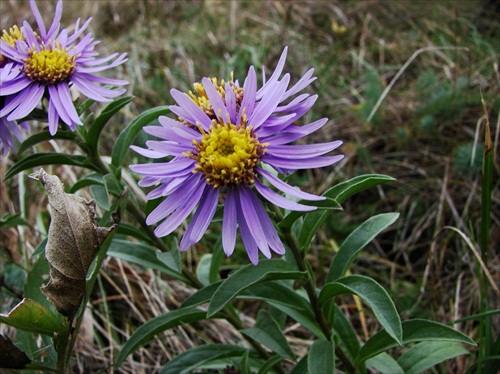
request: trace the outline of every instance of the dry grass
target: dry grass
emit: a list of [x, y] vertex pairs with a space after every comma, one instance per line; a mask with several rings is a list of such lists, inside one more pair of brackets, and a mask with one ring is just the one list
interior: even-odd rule
[[[309, 257], [320, 279], [326, 274], [335, 248], [355, 226], [373, 214], [389, 211], [401, 212], [400, 221], [371, 244], [351, 271], [372, 276], [389, 290], [404, 318], [424, 317], [446, 323], [478, 312], [478, 290], [473, 256], [463, 239], [442, 228], [452, 225], [474, 240], [479, 231], [481, 175], [477, 162], [471, 164], [464, 146], [483, 143], [476, 135], [478, 124], [484, 122], [480, 91], [488, 104], [490, 121], [496, 141], [494, 151], [498, 156], [499, 112], [499, 47], [498, 8], [489, 1], [447, 1], [433, 2], [367, 1], [126, 1], [104, 0], [100, 1], [65, 1], [63, 23], [68, 25], [77, 17], [95, 17], [90, 29], [102, 41], [102, 53], [127, 51], [130, 60], [117, 74], [130, 79], [129, 91], [136, 99], [107, 132], [103, 152], [108, 155], [119, 130], [142, 109], [171, 103], [170, 88], [187, 89], [203, 76], [228, 77], [231, 71], [241, 78], [249, 65], [273, 67], [284, 45], [289, 45], [287, 69], [295, 80], [310, 67], [315, 67], [318, 78], [312, 88], [321, 96], [308, 119], [328, 117], [332, 120], [310, 140], [343, 139], [346, 157], [339, 169], [312, 170], [294, 177], [309, 191], [322, 192], [334, 183], [364, 173], [382, 173], [398, 178], [393, 184], [359, 194], [344, 204], [345, 211], [326, 223], [316, 238]], [[146, 270], [109, 258], [102, 271], [101, 282], [90, 305], [75, 356], [74, 372], [111, 372], [113, 359], [134, 329], [145, 321], [177, 307], [193, 291], [150, 270]], [[1, 210], [12, 214], [23, 211], [32, 228], [1, 230], [2, 256], [10, 263], [25, 264], [27, 256], [40, 241], [39, 229], [45, 225], [43, 194], [21, 176], [1, 183]], [[170, 358], [187, 348], [208, 342], [239, 343], [242, 337], [222, 321], [212, 321], [170, 330], [129, 358], [117, 373], [156, 372]], [[492, 204], [491, 253], [489, 269], [495, 283], [500, 284], [500, 262], [494, 251], [500, 244], [500, 199], [497, 157]], [[18, 22], [30, 14], [27, 1], [0, 1], [2, 28]], [[290, 321], [290, 340], [297, 354], [303, 355], [311, 340]], [[362, 340], [379, 328], [369, 313], [356, 327]], [[445, 372], [463, 372], [473, 361], [473, 356], [448, 361]], [[69, 186], [80, 173], [70, 168], [56, 168], [61, 179]], [[349, 315], [358, 316], [359, 306], [347, 297], [342, 308]], [[476, 334], [478, 321], [469, 321], [457, 327], [472, 337]], [[244, 322], [251, 325], [255, 307], [247, 307]], [[1, 161], [1, 177], [17, 156]], [[55, 2], [40, 2], [48, 16]], [[492, 295], [492, 308], [500, 308], [499, 298]], [[496, 318], [496, 335], [500, 321]]]

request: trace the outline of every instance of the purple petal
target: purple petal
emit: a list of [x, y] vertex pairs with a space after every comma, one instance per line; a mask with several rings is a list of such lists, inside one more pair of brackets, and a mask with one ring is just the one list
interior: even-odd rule
[[155, 163], [132, 165], [131, 164], [130, 169], [140, 174], [145, 175], [168, 176], [173, 173], [185, 170], [186, 169], [194, 169], [194, 161], [190, 159], [186, 158], [182, 158], [177, 160], [163, 163]]
[[52, 102], [58, 114], [62, 120], [64, 122], [68, 125], [71, 125], [72, 123], [71, 117], [66, 113], [65, 107], [61, 101], [57, 87], [52, 85], [50, 85], [46, 87], [48, 87], [49, 97], [49, 102]]
[[222, 243], [224, 251], [227, 256], [231, 256], [234, 250], [236, 239], [236, 223], [237, 219], [236, 214], [236, 199], [235, 194], [233, 188], [229, 187], [225, 198], [224, 205], [223, 221], [222, 230]]
[[219, 93], [214, 86], [211, 80], [207, 78], [203, 78], [202, 83], [208, 98], [212, 106], [214, 112], [217, 117], [221, 116], [224, 122], [228, 117], [228, 112], [226, 106], [223, 101]]
[[301, 199], [314, 201], [318, 201], [326, 199], [322, 196], [319, 196], [307, 193], [300, 190], [289, 185], [278, 178], [271, 173], [261, 168], [257, 168], [258, 173], [264, 177], [271, 185], [278, 189], [287, 194]]
[[257, 129], [263, 122], [269, 118], [278, 105], [281, 97], [285, 91], [287, 85], [289, 80], [289, 75], [285, 75], [282, 81], [276, 82], [275, 86], [271, 92], [267, 95], [265, 95], [254, 110], [251, 116], [248, 121], [250, 125]]
[[216, 211], [218, 201], [219, 189], [213, 187], [209, 185], [207, 185], [196, 211], [180, 243], [180, 251], [183, 251], [193, 244], [198, 242], [204, 234]]
[[187, 195], [187, 194], [184, 195], [183, 204], [157, 227], [154, 232], [156, 236], [161, 237], [165, 236], [169, 234], [177, 228], [189, 215], [194, 208], [199, 202], [203, 192], [206, 185], [205, 181], [198, 183], [195, 190], [191, 194]]
[[323, 118], [307, 125], [300, 126], [296, 126], [292, 129], [287, 129], [287, 131], [283, 133], [278, 134], [275, 136], [266, 137], [262, 138], [263, 141], [268, 142], [270, 146], [285, 144], [295, 141], [302, 138], [307, 135], [314, 132], [323, 126], [329, 119]]
[[[257, 244], [250, 231], [245, 220], [240, 204], [236, 203], [237, 215], [237, 220], [239, 225], [241, 237], [246, 250], [250, 260], [254, 265], [258, 265], [259, 255], [258, 248]], [[235, 191], [235, 199], [239, 199], [239, 193], [237, 189]]]
[[8, 81], [3, 79], [0, 83], [0, 90], [1, 96], [5, 96], [17, 93], [17, 92], [21, 91], [31, 84], [33, 83], [30, 79], [24, 76], [20, 76], [13, 80]]
[[229, 83], [225, 83], [225, 98], [227, 110], [230, 115], [230, 119], [231, 123], [235, 124], [237, 123], [236, 112], [237, 108], [236, 107], [236, 99], [235, 94], [233, 89]]
[[264, 255], [270, 259], [271, 255], [265, 234], [262, 228], [261, 223], [256, 212], [252, 201], [249, 196], [253, 192], [246, 187], [239, 187], [239, 197], [241, 209], [243, 214], [242, 215], [253, 237], [259, 248]]
[[316, 77], [312, 77], [313, 73], [314, 73], [314, 69], [310, 69], [293, 87], [288, 90], [282, 98], [282, 101], [287, 99], [289, 97], [300, 91], [311, 84], [315, 79], [316, 81]]
[[267, 152], [268, 154], [282, 158], [293, 159], [301, 159], [319, 156], [329, 152], [339, 147], [342, 143], [342, 141], [333, 141], [335, 142], [324, 143], [297, 145], [272, 145], [267, 148]]
[[[248, 71], [248, 73], [243, 86], [244, 96], [241, 105], [240, 113], [244, 112], [249, 119], [252, 115], [254, 110], [256, 97], [257, 81], [256, 74], [254, 68], [251, 66]], [[238, 121], [240, 120], [238, 117]]]
[[165, 157], [165, 154], [154, 151], [150, 149], [146, 149], [133, 145], [132, 145], [129, 147], [137, 153], [148, 158], [155, 159], [161, 158]]
[[30, 113], [31, 113], [40, 101], [42, 97], [45, 90], [45, 86], [35, 83], [30, 87], [28, 92], [26, 96], [26, 100], [21, 103], [16, 109], [9, 114], [8, 119], [18, 119], [26, 117]]
[[174, 99], [180, 106], [171, 106], [170, 109], [176, 114], [190, 123], [194, 125], [200, 123], [206, 132], [207, 132], [212, 124], [210, 119], [203, 110], [194, 103], [186, 94], [172, 88], [171, 94]]
[[277, 233], [275, 228], [264, 207], [261, 202], [254, 193], [250, 193], [249, 196], [252, 201], [261, 224], [270, 247], [278, 254], [285, 254], [285, 249]]
[[254, 184], [256, 188], [262, 196], [272, 203], [276, 205], [285, 209], [299, 211], [311, 211], [316, 209], [316, 207], [307, 206], [302, 204], [297, 203], [290, 200], [275, 192], [268, 187], [264, 185], [256, 179]]
[[58, 85], [57, 84], [57, 88], [61, 102], [64, 107], [66, 112], [74, 123], [81, 125], [83, 124], [80, 119], [77, 112], [71, 97], [70, 91], [68, 86], [66, 83], [62, 83]]
[[288, 48], [289, 47], [285, 47], [281, 55], [278, 63], [273, 73], [267, 82], [265, 80], [265, 74], [264, 77], [263, 82], [264, 82], [263, 86], [257, 93], [257, 99], [262, 98], [267, 92], [267, 91], [271, 90], [273, 85], [279, 78], [283, 70], [285, 64]]
[[327, 157], [314, 157], [307, 159], [285, 159], [278, 157], [270, 155], [266, 153], [262, 159], [262, 161], [270, 165], [291, 170], [300, 169], [305, 169], [325, 167], [326, 166], [331, 165], [339, 161], [345, 156], [339, 155]]
[[52, 136], [53, 135], [57, 132], [59, 121], [59, 115], [53, 102], [49, 100], [48, 111], [48, 116], [49, 132]]

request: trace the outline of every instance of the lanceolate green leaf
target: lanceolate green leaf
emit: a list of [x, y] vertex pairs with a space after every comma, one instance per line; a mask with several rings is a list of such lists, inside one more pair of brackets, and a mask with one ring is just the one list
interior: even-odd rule
[[[436, 322], [420, 319], [414, 319], [402, 323], [403, 337], [402, 343], [405, 344], [421, 341], [434, 341], [457, 342], [476, 345], [474, 341], [462, 333], [448, 326]], [[384, 329], [370, 338], [362, 347], [355, 362], [360, 362], [364, 361], [398, 345], [398, 344]]]
[[373, 368], [379, 372], [382, 373], [401, 374], [405, 373], [399, 364], [390, 356], [384, 352], [370, 359], [366, 362], [366, 366]]
[[154, 269], [159, 270], [177, 279], [187, 281], [187, 280], [184, 276], [166, 265], [157, 258], [157, 250], [143, 243], [135, 242], [115, 238], [108, 249], [108, 255], [114, 257], [122, 259], [142, 266], [146, 269]]
[[326, 338], [321, 329], [317, 323], [310, 303], [295, 290], [279, 281], [273, 281], [256, 284], [248, 288], [238, 295], [238, 298], [262, 300], [286, 314], [320, 338]]
[[175, 373], [178, 374], [189, 373], [197, 369], [201, 369], [210, 362], [224, 358], [239, 357], [248, 350], [246, 348], [239, 346], [223, 344], [210, 344], [208, 345], [202, 345], [188, 350], [175, 357], [163, 367], [160, 373], [165, 374]]
[[[340, 204], [353, 195], [366, 189], [372, 187], [379, 185], [383, 183], [387, 183], [396, 180], [393, 178], [388, 176], [377, 174], [369, 174], [358, 176], [338, 184], [331, 188], [322, 195], [334, 200]], [[280, 224], [283, 229], [287, 229], [291, 227], [294, 222], [304, 214], [304, 212], [297, 212], [293, 211], [287, 215]], [[323, 211], [323, 215], [318, 220], [322, 222], [327, 218], [331, 211]]]
[[399, 213], [387, 213], [374, 216], [368, 219], [352, 232], [342, 244], [334, 258], [327, 277], [327, 283], [332, 282], [343, 276], [346, 272], [360, 251], [370, 242], [383, 230], [394, 222], [399, 217]]
[[219, 311], [232, 299], [249, 286], [265, 281], [283, 279], [302, 279], [307, 276], [305, 272], [301, 272], [293, 269], [286, 261], [275, 259], [261, 261], [257, 266], [250, 264], [234, 272], [222, 283], [213, 296], [208, 307], [208, 315], [211, 316]]
[[420, 373], [446, 360], [469, 353], [461, 343], [441, 341], [425, 341], [413, 346], [398, 359], [398, 363], [405, 373]]
[[328, 199], [326, 200], [332, 202], [332, 207], [328, 210], [323, 209], [319, 208], [317, 210], [310, 212], [305, 215], [304, 221], [300, 230], [298, 237], [298, 241], [301, 249], [304, 251], [308, 248], [313, 238], [321, 224], [326, 220], [333, 210], [341, 210], [342, 208], [339, 203], [334, 200]]
[[402, 336], [401, 322], [393, 301], [381, 285], [369, 277], [357, 275], [353, 275], [341, 278], [334, 282], [326, 284], [320, 293], [319, 300], [320, 305], [323, 305], [326, 301], [335, 296], [346, 293], [357, 295], [366, 301], [370, 306], [379, 322], [396, 341], [401, 342]]
[[309, 373], [333, 374], [335, 371], [335, 364], [334, 345], [333, 341], [323, 340], [325, 339], [321, 339], [315, 341], [312, 345], [309, 351], [308, 356], [308, 360], [307, 364]]
[[74, 132], [67, 130], [60, 130], [52, 136], [48, 130], [46, 130], [32, 135], [21, 143], [18, 150], [18, 154], [22, 153], [33, 146], [42, 142], [51, 140], [55, 139], [72, 140], [76, 140], [76, 135]]
[[168, 313], [152, 319], [142, 325], [132, 334], [123, 347], [116, 361], [115, 366], [119, 367], [126, 357], [140, 347], [152, 339], [155, 335], [184, 323], [190, 323], [205, 319], [206, 316], [206, 312], [192, 308], [187, 308], [185, 309], [180, 309], [169, 312]]
[[94, 185], [98, 185], [103, 186], [104, 184], [103, 176], [101, 174], [97, 173], [90, 173], [80, 179], [70, 188], [69, 193], [73, 194], [74, 193], [82, 188]]
[[295, 361], [295, 357], [282, 331], [278, 324], [273, 318], [270, 313], [265, 310], [261, 310], [258, 314], [256, 323], [253, 328], [247, 329], [241, 331], [244, 335], [248, 336], [281, 356], [289, 359]]
[[145, 125], [147, 125], [162, 115], [166, 114], [170, 111], [168, 106], [161, 106], [144, 111], [129, 124], [120, 134], [116, 142], [112, 152], [112, 165], [118, 169], [122, 166], [130, 146], [136, 137]]
[[56, 333], [62, 333], [65, 329], [64, 325], [59, 320], [49, 309], [36, 301], [29, 299], [23, 299], [8, 315], [0, 314], [0, 322], [24, 331], [42, 334], [52, 336]]
[[122, 97], [108, 104], [99, 115], [93, 122], [89, 129], [86, 137], [86, 141], [94, 152], [97, 152], [97, 148], [100, 135], [103, 129], [110, 119], [120, 110], [125, 106], [132, 101], [133, 97]]
[[8, 170], [5, 176], [5, 180], [22, 171], [39, 166], [46, 165], [52, 165], [56, 164], [63, 165], [72, 165], [95, 170], [95, 167], [91, 163], [87, 162], [86, 156], [78, 155], [71, 155], [60, 153], [39, 153], [30, 155], [16, 163]]
[[194, 307], [202, 304], [207, 303], [211, 300], [212, 296], [222, 283], [224, 281], [219, 281], [202, 288], [192, 295], [185, 300], [184, 301], [181, 306], [183, 308]]
[[334, 316], [333, 329], [336, 339], [338, 339], [337, 345], [340, 346], [348, 358], [353, 362], [357, 356], [359, 352], [361, 345], [358, 339], [355, 331], [352, 324], [336, 304], [334, 304], [335, 311]]

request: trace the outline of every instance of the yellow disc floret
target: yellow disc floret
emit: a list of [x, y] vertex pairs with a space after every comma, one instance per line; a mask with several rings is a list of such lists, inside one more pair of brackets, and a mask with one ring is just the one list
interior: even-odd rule
[[226, 186], [230, 184], [250, 184], [254, 183], [254, 170], [264, 153], [268, 143], [259, 143], [258, 139], [255, 135], [252, 127], [247, 127], [246, 122], [242, 120], [243, 123], [237, 126], [233, 124], [229, 121], [225, 122], [220, 120], [212, 120], [212, 125], [208, 133], [201, 129], [203, 136], [200, 142], [193, 141], [193, 145], [195, 145], [197, 150], [193, 152], [188, 152], [187, 156], [197, 161], [194, 172], [202, 172], [205, 176], [206, 182], [216, 188], [222, 186]]
[[[216, 116], [204, 88], [202, 83], [196, 83], [193, 85], [194, 91], [189, 91], [189, 96], [197, 106], [199, 106], [207, 115], [213, 119], [216, 119]], [[233, 90], [236, 100], [237, 107], [240, 105], [243, 98], [243, 88], [237, 86], [233, 81], [233, 74], [231, 74], [231, 80], [228, 82]], [[222, 79], [219, 83], [217, 78], [210, 78], [214, 86], [224, 102], [226, 94], [225, 89], [225, 84], [226, 82]]]
[[76, 64], [76, 57], [71, 57], [66, 50], [57, 46], [54, 48], [42, 49], [40, 52], [35, 50], [30, 52], [30, 57], [26, 59], [23, 70], [30, 79], [45, 84], [53, 84], [67, 80], [70, 75], [72, 74]]
[[18, 27], [19, 26], [13, 25], [15, 26], [11, 27], [7, 30], [3, 30], [1, 38], [3, 41], [12, 46], [14, 46], [17, 40], [21, 40], [25, 38], [22, 32]]

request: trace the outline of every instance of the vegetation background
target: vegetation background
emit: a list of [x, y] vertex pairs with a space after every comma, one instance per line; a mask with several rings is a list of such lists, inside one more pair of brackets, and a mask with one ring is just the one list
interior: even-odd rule
[[[154, 106], [171, 104], [170, 88], [188, 90], [205, 76], [229, 79], [231, 71], [242, 80], [250, 64], [272, 71], [285, 45], [289, 47], [286, 69], [295, 81], [312, 66], [318, 78], [310, 88], [320, 96], [307, 120], [328, 117], [331, 121], [307, 141], [343, 140], [344, 161], [336, 167], [311, 170], [293, 176], [295, 182], [308, 192], [321, 193], [337, 182], [365, 173], [387, 174], [398, 179], [392, 184], [364, 192], [344, 203], [344, 212], [333, 214], [316, 237], [309, 258], [321, 283], [338, 245], [359, 224], [376, 213], [393, 211], [402, 213], [399, 221], [367, 247], [352, 271], [371, 276], [387, 288], [404, 319], [422, 317], [447, 323], [479, 312], [479, 289], [474, 256], [464, 239], [445, 227], [454, 227], [474, 241], [479, 233], [484, 125], [488, 115], [494, 141], [494, 165], [489, 270], [495, 282], [500, 285], [500, 210], [499, 165], [500, 9], [495, 1], [401, 1], [391, 0], [349, 1], [154, 1], [102, 0], [98, 1], [64, 1], [63, 27], [73, 25], [76, 18], [94, 17], [89, 29], [101, 42], [100, 53], [128, 52], [129, 62], [113, 72], [113, 76], [130, 80], [127, 92], [136, 98], [108, 129], [101, 154], [108, 156], [118, 132], [139, 113]], [[82, 327], [74, 370], [82, 372], [106, 371], [129, 334], [145, 321], [178, 306], [193, 291], [176, 282], [160, 277], [158, 272], [108, 258]], [[29, 225], [0, 230], [2, 287], [0, 298], [4, 313], [19, 301], [26, 269], [35, 265], [29, 258], [46, 233], [49, 219], [42, 187], [22, 174], [1, 184], [1, 213], [20, 214]], [[212, 342], [222, 343], [240, 341], [239, 335], [223, 322], [209, 322], [170, 330], [126, 361], [118, 372], [151, 372], [163, 366], [168, 359], [192, 346]], [[344, 297], [341, 308], [354, 322], [361, 340], [379, 329], [376, 320], [351, 297]], [[28, 1], [0, 0], [1, 29], [32, 19]], [[311, 342], [309, 335], [291, 323], [286, 330], [296, 354], [303, 356]], [[475, 353], [449, 361], [440, 368], [444, 372], [464, 372], [474, 362]], [[202, 255], [211, 251], [208, 239], [184, 256], [185, 265], [195, 268]], [[67, 167], [48, 168], [70, 187], [78, 179], [82, 171]], [[75, 152], [79, 151], [61, 141], [44, 144], [33, 150]], [[475, 319], [453, 325], [474, 339], [479, 324]], [[56, 1], [37, 1], [46, 22], [50, 23]], [[226, 260], [226, 271], [248, 262], [245, 252]], [[251, 324], [260, 304], [240, 305], [245, 314], [244, 321]], [[0, 179], [17, 158], [16, 153], [0, 161]], [[212, 223], [208, 235], [218, 238], [220, 227]], [[494, 337], [500, 333], [499, 315], [493, 319]], [[500, 299], [492, 294], [491, 309], [500, 309]], [[130, 162], [141, 161], [131, 151]], [[487, 115], [481, 103], [481, 94], [487, 105]]]

